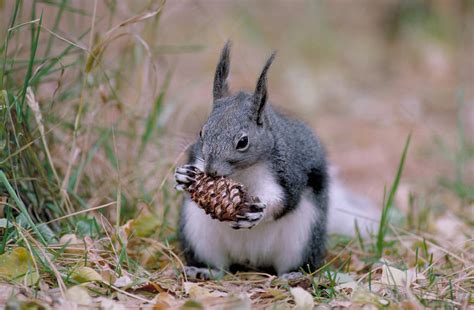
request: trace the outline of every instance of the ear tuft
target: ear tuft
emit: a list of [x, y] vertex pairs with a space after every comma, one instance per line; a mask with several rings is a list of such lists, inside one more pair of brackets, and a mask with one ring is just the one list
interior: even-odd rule
[[257, 124], [262, 125], [262, 118], [261, 120], [263, 110], [265, 106], [267, 99], [267, 74], [268, 70], [272, 63], [276, 55], [276, 51], [274, 51], [268, 59], [265, 64], [263, 68], [257, 83], [253, 99], [254, 103], [256, 118]]
[[213, 92], [213, 96], [214, 100], [227, 96], [229, 94], [229, 90], [227, 80], [229, 74], [230, 58], [230, 54], [231, 42], [229, 39], [226, 43], [222, 50], [221, 54], [220, 59], [217, 66], [214, 79]]

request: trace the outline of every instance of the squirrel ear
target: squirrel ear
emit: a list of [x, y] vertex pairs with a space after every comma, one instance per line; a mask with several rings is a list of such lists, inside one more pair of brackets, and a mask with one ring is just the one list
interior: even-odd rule
[[213, 91], [213, 95], [214, 101], [225, 96], [228, 95], [229, 91], [227, 80], [229, 73], [230, 57], [230, 53], [231, 41], [227, 41], [221, 53], [220, 59], [216, 69], [214, 80]]
[[273, 52], [266, 62], [261, 73], [259, 78], [257, 84], [253, 98], [253, 101], [255, 109], [257, 124], [260, 125], [262, 124], [261, 116], [267, 100], [267, 72], [274, 59], [276, 55], [276, 52]]

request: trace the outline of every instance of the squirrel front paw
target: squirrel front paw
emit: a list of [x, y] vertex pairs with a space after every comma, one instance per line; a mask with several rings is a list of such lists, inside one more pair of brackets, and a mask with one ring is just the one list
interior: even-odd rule
[[174, 187], [178, 190], [183, 191], [188, 189], [188, 187], [196, 181], [196, 175], [199, 171], [200, 170], [196, 167], [192, 165], [184, 165], [184, 166], [176, 168], [174, 176], [177, 183], [178, 184]]
[[248, 208], [246, 208], [246, 212], [242, 214], [237, 215], [237, 221], [232, 221], [230, 225], [234, 229], [240, 229], [245, 228], [249, 229], [253, 227], [259, 223], [262, 219], [267, 205], [263, 203], [257, 202], [248, 203]]

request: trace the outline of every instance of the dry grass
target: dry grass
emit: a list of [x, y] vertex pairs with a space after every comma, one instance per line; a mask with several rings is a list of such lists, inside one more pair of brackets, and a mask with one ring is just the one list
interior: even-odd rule
[[[441, 1], [356, 6], [350, 17], [338, 13], [349, 3], [296, 3], [290, 9], [284, 2], [276, 3], [270, 15], [266, 4], [132, 2], [118, 1], [64, 1], [0, 2], [1, 59], [0, 64], [0, 210], [0, 303], [12, 307], [62, 308], [80, 306], [110, 308], [286, 308], [296, 306], [398, 308], [467, 308], [473, 306], [474, 260], [474, 192], [473, 89], [473, 8], [468, 0], [449, 7]], [[341, 168], [341, 177], [359, 191], [384, 207], [383, 229], [366, 239], [332, 236], [325, 265], [318, 272], [290, 281], [259, 273], [228, 274], [214, 281], [194, 281], [185, 277], [176, 238], [176, 220], [180, 196], [172, 188], [171, 170], [183, 160], [185, 149], [207, 114], [212, 73], [218, 47], [230, 36], [237, 43], [233, 59], [233, 87], [250, 87], [268, 49], [279, 48], [279, 61], [272, 72], [271, 97], [276, 102], [292, 102], [284, 108], [303, 117], [316, 128], [329, 149], [332, 162]], [[401, 179], [396, 178], [401, 146], [409, 131], [413, 134], [405, 165], [398, 168]], [[209, 45], [216, 50], [202, 52]]]

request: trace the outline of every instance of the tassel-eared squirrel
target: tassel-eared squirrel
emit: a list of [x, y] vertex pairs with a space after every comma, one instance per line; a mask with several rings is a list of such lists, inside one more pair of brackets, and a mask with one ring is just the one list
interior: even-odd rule
[[[276, 53], [271, 55], [264, 65], [253, 93], [240, 91], [231, 95], [227, 82], [230, 63], [230, 42], [223, 49], [214, 75], [212, 112], [202, 128], [199, 139], [191, 146], [187, 165], [177, 168], [175, 174], [178, 189], [183, 189], [193, 181], [193, 169], [189, 166], [194, 166], [213, 176], [227, 176], [245, 185], [251, 195], [259, 198], [260, 202], [244, 217], [235, 222], [223, 222], [213, 219], [186, 196], [181, 211], [179, 230], [181, 244], [187, 264], [196, 269], [200, 267], [221, 270], [258, 270], [279, 274], [300, 271], [313, 271], [321, 265], [325, 256], [326, 235], [329, 209], [330, 184], [327, 160], [323, 146], [310, 128], [301, 122], [280, 113], [268, 102], [267, 85], [267, 74]], [[342, 224], [351, 226], [353, 222]]]

